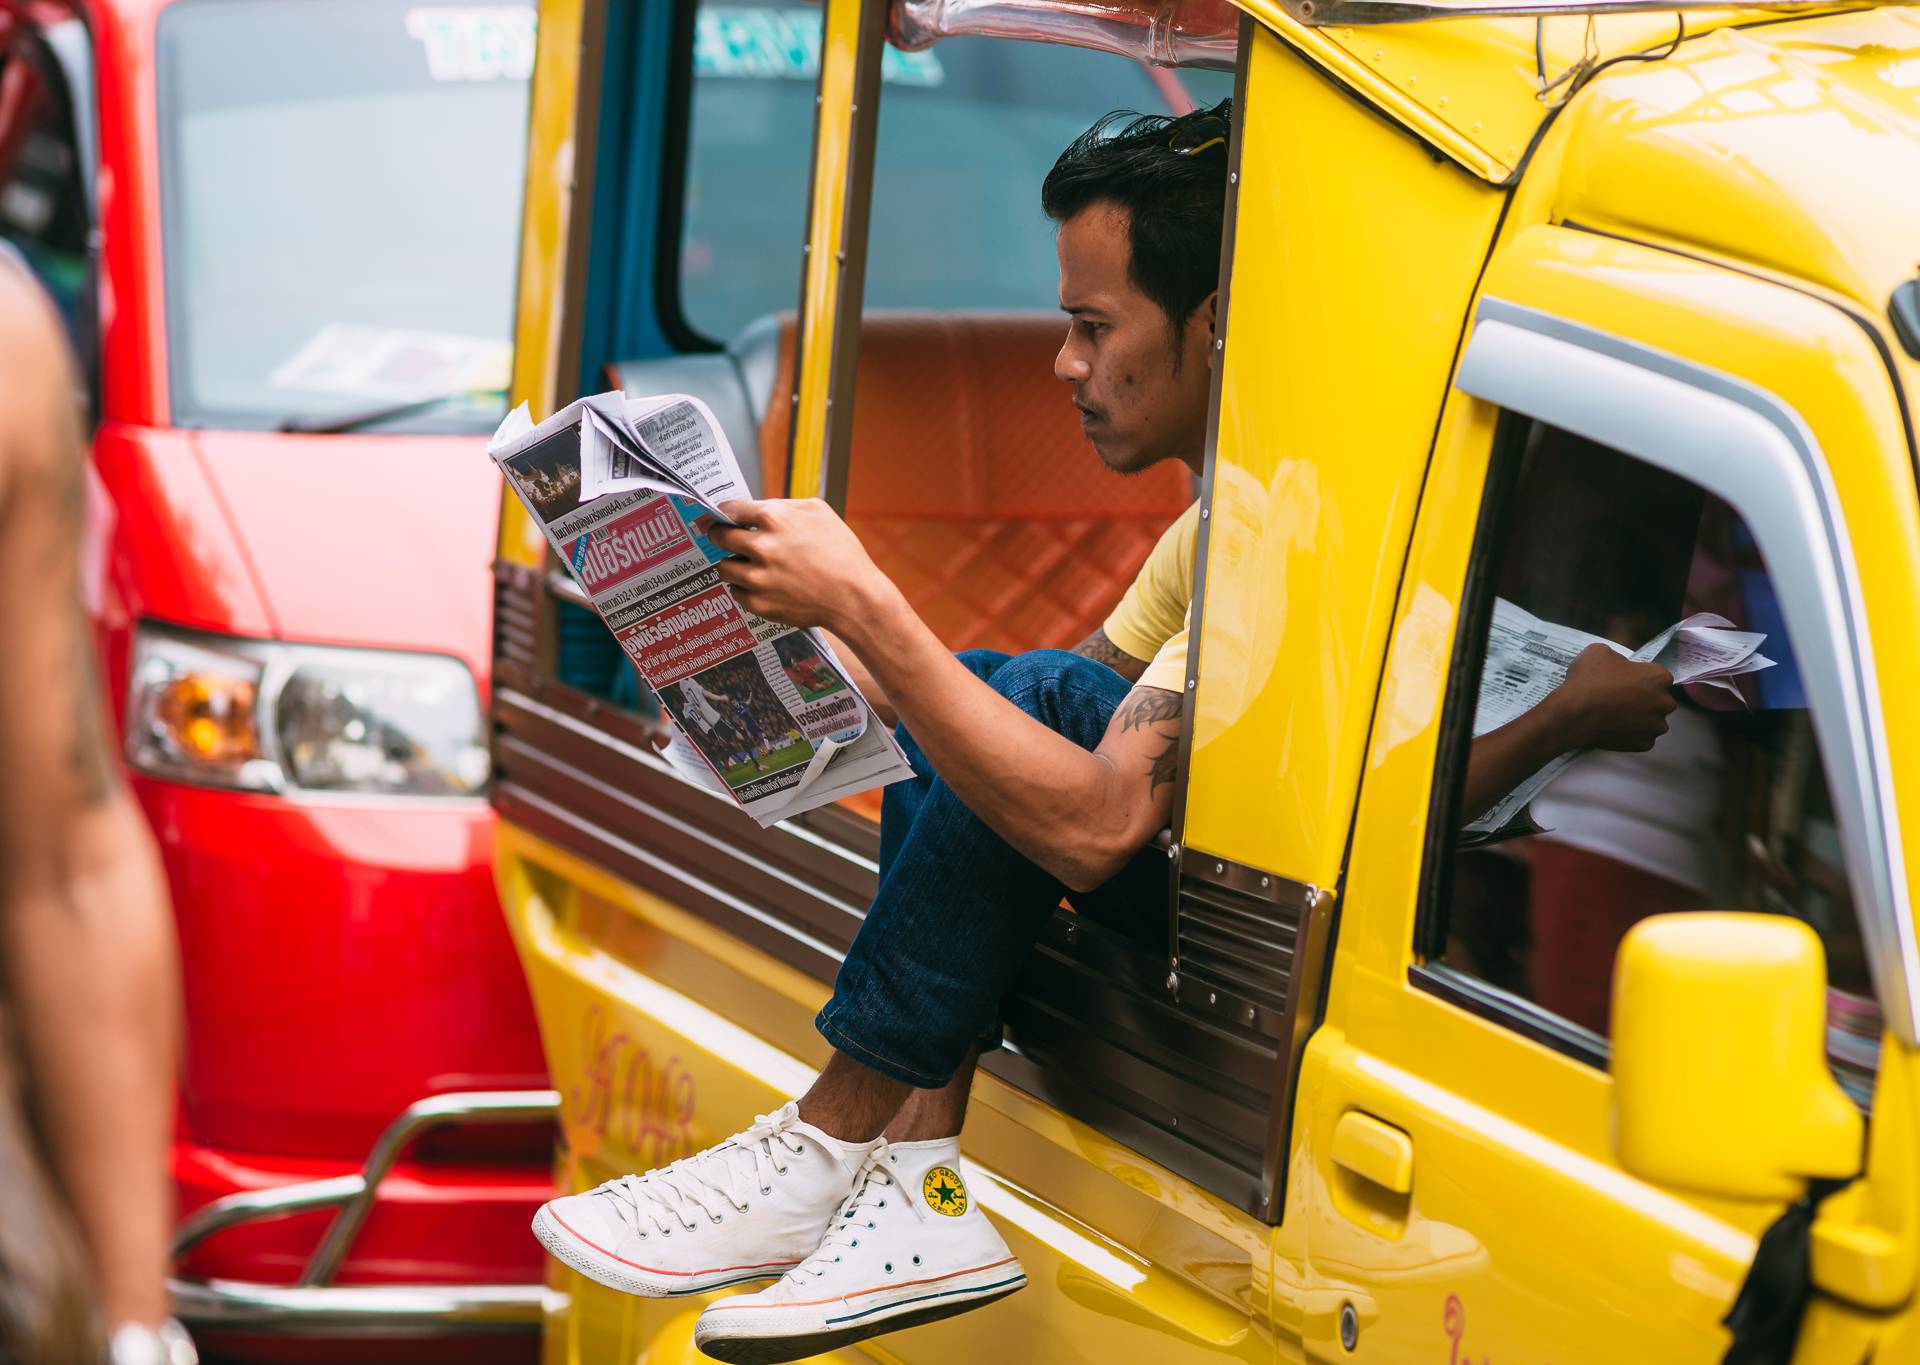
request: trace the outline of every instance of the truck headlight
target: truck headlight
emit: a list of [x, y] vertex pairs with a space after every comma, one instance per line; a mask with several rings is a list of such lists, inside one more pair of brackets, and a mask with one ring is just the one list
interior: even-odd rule
[[483, 789], [490, 771], [482, 719], [473, 676], [461, 661], [442, 655], [254, 641], [148, 624], [136, 630], [126, 722], [126, 760], [139, 771], [184, 781], [255, 791], [361, 793], [433, 797], [473, 797]]

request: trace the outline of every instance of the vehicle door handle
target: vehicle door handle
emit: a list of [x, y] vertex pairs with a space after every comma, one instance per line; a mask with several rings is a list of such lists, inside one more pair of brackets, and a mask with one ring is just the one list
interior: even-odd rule
[[1357, 1110], [1349, 1110], [1340, 1117], [1333, 1134], [1330, 1156], [1335, 1165], [1395, 1195], [1407, 1195], [1411, 1193], [1413, 1172], [1413, 1146], [1410, 1136], [1403, 1130]]

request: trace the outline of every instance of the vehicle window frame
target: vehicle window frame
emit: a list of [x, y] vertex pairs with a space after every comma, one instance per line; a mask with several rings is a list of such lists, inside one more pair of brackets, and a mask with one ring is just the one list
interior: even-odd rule
[[[1913, 925], [1898, 872], [1900, 848], [1879, 699], [1871, 686], [1872, 658], [1860, 588], [1843, 517], [1824, 458], [1809, 425], [1777, 396], [1731, 376], [1534, 309], [1491, 298], [1481, 302], [1455, 384], [1462, 392], [1500, 407], [1487, 482], [1481, 501], [1446, 688], [1423, 855], [1410, 984], [1603, 1071], [1611, 1054], [1608, 1039], [1441, 961], [1450, 902], [1467, 743], [1511, 502], [1527, 435], [1536, 423], [1560, 428], [1687, 480], [1739, 513], [1770, 569], [1807, 693], [1809, 711], [1840, 834], [1850, 893], [1886, 1028], [1910, 1044], [1914, 1031], [1913, 981], [1905, 966]], [[1689, 442], [1688, 417], [1718, 421], [1716, 443]], [[1620, 403], [1620, 380], [1643, 384], [1633, 403]]]
[[[687, 228], [685, 209], [692, 159], [692, 108], [696, 81], [692, 63], [700, 0], [674, 0], [671, 22], [663, 149], [653, 260], [655, 319], [668, 342], [680, 353], [716, 353], [725, 350], [725, 343], [698, 330], [686, 315], [681, 266]], [[805, 233], [805, 221], [794, 224], [798, 232]]]

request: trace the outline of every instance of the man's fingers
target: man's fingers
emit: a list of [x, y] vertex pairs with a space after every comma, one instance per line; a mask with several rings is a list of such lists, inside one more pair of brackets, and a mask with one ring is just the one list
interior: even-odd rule
[[715, 545], [732, 553], [746, 553], [752, 541], [752, 537], [745, 528], [716, 524], [707, 533], [709, 540]]
[[759, 526], [768, 524], [773, 500], [736, 499], [718, 504], [718, 509], [731, 521], [743, 526]]

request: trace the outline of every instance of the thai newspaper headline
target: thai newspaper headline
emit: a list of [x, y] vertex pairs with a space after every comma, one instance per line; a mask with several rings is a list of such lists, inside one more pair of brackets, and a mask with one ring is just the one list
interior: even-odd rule
[[706, 537], [711, 525], [728, 522], [719, 505], [750, 494], [725, 435], [704, 402], [683, 394], [636, 398], [616, 391], [582, 398], [535, 426], [524, 404], [506, 417], [490, 443], [489, 453], [674, 724], [666, 759], [691, 779], [729, 796], [763, 825], [912, 774], [905, 756], [820, 634], [767, 621], [740, 608], [713, 566], [726, 555]]

